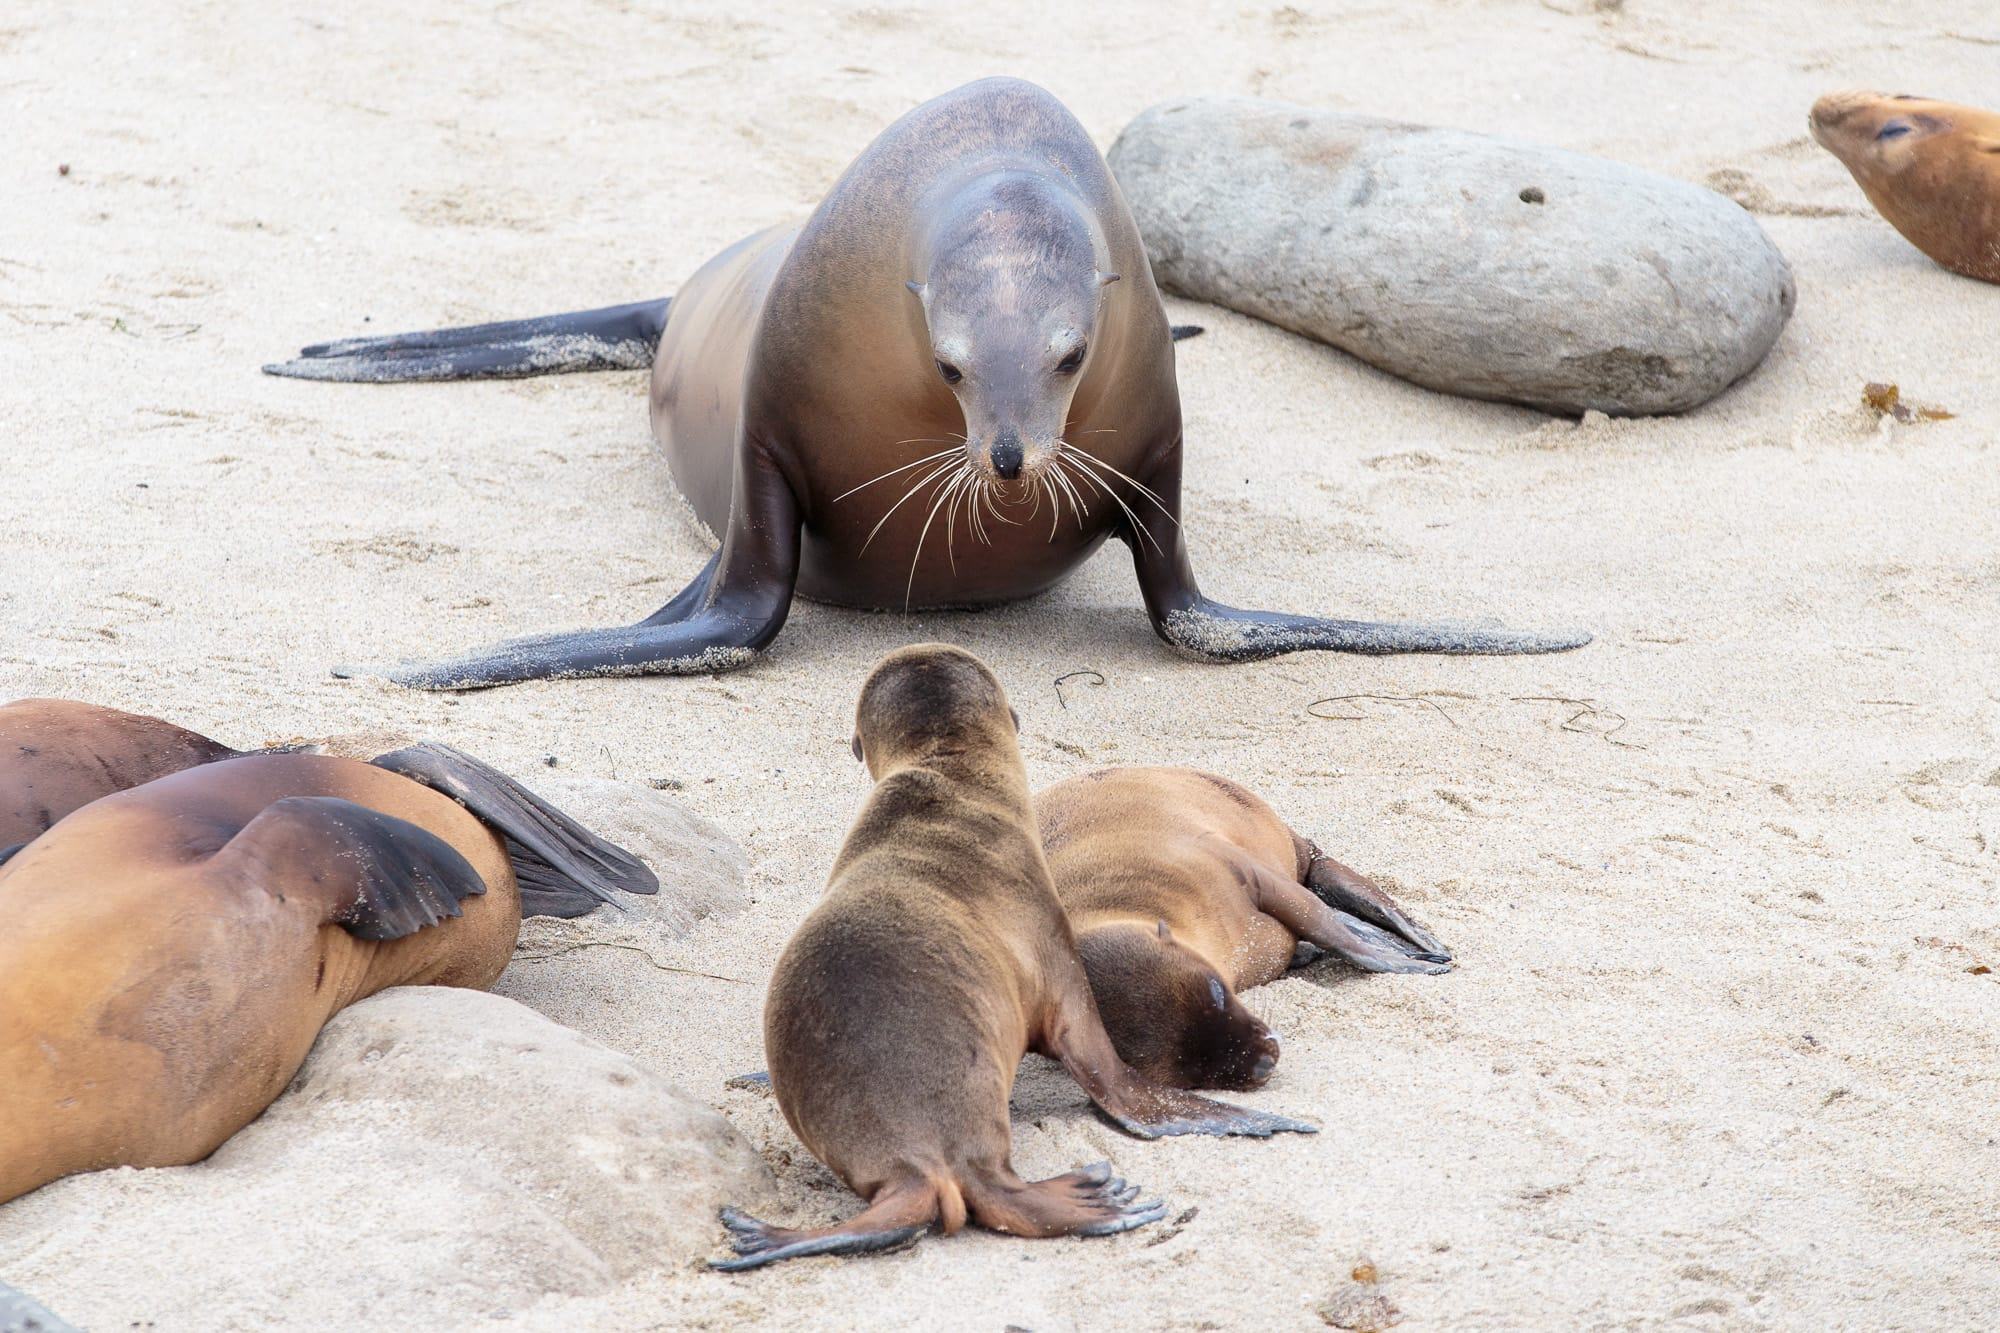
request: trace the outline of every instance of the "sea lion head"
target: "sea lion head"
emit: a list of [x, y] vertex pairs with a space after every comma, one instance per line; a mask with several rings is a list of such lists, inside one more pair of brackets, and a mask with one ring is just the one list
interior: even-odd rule
[[856, 758], [865, 762], [876, 779], [899, 764], [942, 753], [963, 753], [975, 748], [1000, 744], [1017, 747], [1018, 719], [998, 679], [980, 659], [963, 649], [937, 642], [908, 646], [884, 657], [865, 680], [857, 707], [853, 747]]
[[952, 392], [964, 417], [968, 466], [991, 481], [1036, 483], [1064, 447], [1063, 437], [1073, 396], [1090, 362], [1104, 289], [1120, 275], [1104, 271], [1105, 241], [1084, 202], [1066, 185], [1030, 172], [1005, 172], [982, 178], [938, 208], [926, 244], [927, 275], [907, 284], [921, 303], [930, 344], [928, 373]]
[[1887, 180], [1907, 169], [1918, 157], [1920, 145], [1954, 129], [1953, 106], [1909, 95], [1887, 95], [1870, 91], [1849, 91], [1825, 95], [1814, 104], [1808, 120], [1812, 137], [1841, 160], [1857, 178]]
[[1267, 1083], [1279, 1058], [1280, 1044], [1275, 1034], [1251, 1013], [1205, 960], [1177, 942], [1164, 920], [1151, 929], [1136, 924], [1105, 926], [1079, 937], [1077, 944], [1105, 1027], [1121, 1057], [1149, 1080], [1168, 1086], [1248, 1091]]

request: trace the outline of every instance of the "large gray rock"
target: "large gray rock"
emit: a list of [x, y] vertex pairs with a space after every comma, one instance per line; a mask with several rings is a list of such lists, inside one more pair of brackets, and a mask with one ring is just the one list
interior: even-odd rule
[[681, 1094], [632, 1059], [503, 998], [471, 990], [393, 988], [334, 1017], [286, 1094], [205, 1162], [182, 1168], [104, 1171], [61, 1180], [0, 1208], [0, 1269], [86, 1328], [122, 1328], [138, 1317], [157, 1330], [459, 1328], [518, 1317], [541, 1301], [594, 1296], [643, 1271], [696, 1265], [721, 1239], [714, 1212], [723, 1201], [768, 1206], [774, 1185], [757, 1152], [714, 1110]]
[[1164, 103], [1141, 114], [1121, 135], [1108, 158], [1137, 218], [1159, 280], [1168, 291], [1236, 309], [1335, 345], [1386, 371], [1444, 392], [1523, 403], [1553, 412], [1640, 415], [1683, 411], [1705, 402], [1758, 366], [1795, 306], [1795, 287], [1784, 257], [1743, 207], [1708, 190], [1622, 164], [1510, 139], [1241, 98], [1195, 98]]

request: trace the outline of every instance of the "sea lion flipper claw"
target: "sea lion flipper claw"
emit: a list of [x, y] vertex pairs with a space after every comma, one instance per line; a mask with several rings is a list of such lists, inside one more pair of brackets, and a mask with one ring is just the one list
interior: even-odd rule
[[486, 884], [463, 855], [437, 835], [406, 821], [338, 797], [285, 797], [267, 807], [215, 855], [212, 864], [216, 872], [237, 871], [255, 887], [266, 888], [269, 864], [313, 860], [312, 874], [289, 876], [295, 894], [307, 891], [320, 897], [328, 920], [362, 940], [393, 941], [462, 914], [458, 900], [486, 892]]
[[601, 902], [617, 904], [619, 893], [654, 894], [660, 886], [653, 872], [629, 852], [601, 838], [510, 777], [447, 744], [426, 742], [373, 759], [374, 766], [396, 772], [451, 797], [505, 837], [507, 850], [521, 888], [523, 914], [569, 917], [584, 915]]

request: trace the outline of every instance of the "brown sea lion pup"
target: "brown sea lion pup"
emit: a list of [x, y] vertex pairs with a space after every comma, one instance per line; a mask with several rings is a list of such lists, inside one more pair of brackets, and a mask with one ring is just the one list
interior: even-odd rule
[[1162, 640], [1203, 661], [1246, 661], [1294, 651], [1517, 653], [1573, 649], [1589, 639], [1458, 626], [1367, 623], [1234, 608], [1204, 597], [1192, 572], [1181, 524], [1182, 423], [1171, 330], [1133, 217], [1091, 136], [1052, 95], [1019, 79], [991, 78], [967, 85], [907, 112], [863, 151], [804, 224], [771, 227], [722, 251], [668, 300], [500, 324], [318, 344], [269, 372], [306, 378], [374, 381], [474, 378], [651, 365], [651, 421], [680, 490], [721, 548], [681, 594], [638, 625], [541, 636], [390, 674], [405, 685], [450, 690], [553, 677], [707, 673], [744, 666], [779, 634], [795, 592], [821, 602], [871, 609], [972, 608], [1031, 597], [1063, 579], [1111, 536], [1130, 547], [1146, 611]]
[[197, 765], [239, 756], [233, 748], [160, 719], [70, 700], [33, 698], [0, 705], [0, 863], [69, 813], [98, 798]]
[[[525, 858], [591, 901], [656, 886], [637, 860], [591, 836], [495, 771], [444, 747], [418, 746], [372, 763], [304, 754], [259, 755], [209, 762], [97, 800], [60, 820], [0, 867], [0, 1203], [69, 1173], [119, 1165], [172, 1166], [202, 1159], [269, 1105], [296, 1072], [324, 1023], [342, 1007], [393, 984], [490, 985], [509, 961], [521, 919], [515, 866]], [[466, 805], [398, 771], [402, 767], [472, 794]]]
[[1919, 250], [1948, 269], [1990, 282], [2000, 282], [2000, 113], [1912, 96], [1856, 91], [1823, 96], [1813, 107], [1808, 121], [1813, 137], [1845, 165], [1876, 209]]
[[1157, 1220], [1165, 1205], [1143, 1203], [1102, 1164], [1038, 1182], [1021, 1181], [1010, 1165], [1009, 1098], [1020, 1058], [1031, 1049], [1059, 1060], [1109, 1118], [1136, 1135], [1311, 1132], [1302, 1122], [1149, 1085], [1119, 1059], [1101, 1023], [1040, 850], [1011, 708], [997, 679], [976, 657], [956, 648], [927, 643], [891, 654], [867, 678], [857, 709], [856, 747], [877, 782], [835, 862], [828, 889], [776, 962], [765, 1009], [765, 1044], [773, 1092], [797, 1137], [868, 1204], [837, 1227], [788, 1231], [724, 1209], [738, 1257], [715, 1265], [731, 1271], [807, 1255], [862, 1252], [903, 1244], [933, 1226], [952, 1234], [966, 1222], [1024, 1237], [1113, 1234]]
[[1104, 1023], [1121, 1057], [1153, 1083], [1189, 1088], [1255, 1089], [1268, 1081], [1280, 1055], [1278, 1038], [1240, 1002], [1235, 992], [1276, 979], [1289, 968], [1300, 940], [1370, 971], [1436, 973], [1450, 970], [1450, 954], [1369, 879], [1329, 858], [1293, 831], [1266, 802], [1234, 781], [1190, 769], [1131, 767], [1095, 771], [1048, 787], [1035, 801], [1047, 861]]
[[[30, 699], [0, 707], [0, 865], [50, 825], [94, 800], [197, 765], [252, 754], [347, 752], [341, 757], [361, 758], [375, 748], [357, 749], [365, 737], [289, 744], [244, 752], [160, 719], [70, 700]], [[654, 875], [628, 853], [600, 839], [508, 777], [453, 748], [432, 741], [379, 756], [374, 762], [447, 794], [503, 832], [520, 890], [524, 916], [574, 917], [591, 911], [604, 897], [587, 886], [603, 881], [624, 892], [648, 894], [658, 891]]]

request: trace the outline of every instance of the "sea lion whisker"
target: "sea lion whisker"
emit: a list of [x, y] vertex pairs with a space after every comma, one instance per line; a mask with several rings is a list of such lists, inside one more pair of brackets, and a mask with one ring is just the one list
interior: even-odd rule
[[1084, 511], [1087, 506], [1085, 500], [1068, 473], [1061, 468], [1052, 468], [1052, 473], [1070, 501], [1071, 509], [1080, 531], [1085, 531]]
[[907, 614], [913, 593], [914, 581], [925, 540], [939, 509], [946, 497], [952, 494], [968, 475], [961, 460], [960, 469], [951, 479], [939, 487], [913, 553], [911, 569], [906, 588], [905, 613]]
[[1079, 470], [1079, 474], [1096, 486], [1122, 510], [1135, 531], [1139, 533], [1143, 539], [1152, 544], [1156, 552], [1163, 553], [1157, 540], [1137, 519], [1136, 515], [1125, 501], [1120, 497], [1101, 479], [1087, 470]]
[[[958, 452], [958, 445], [953, 445], [944, 449], [894, 468], [856, 486], [836, 497], [832, 503], [838, 503], [858, 491], [896, 474], [922, 465]], [[927, 440], [897, 442], [901, 443], [936, 442]]]
[[1149, 500], [1178, 526], [1178, 518], [1154, 490], [1104, 461], [1080, 449], [1073, 449], [1069, 452], [1076, 460], [1092, 468], [1101, 470], [1127, 483]]
[[949, 459], [934, 467], [915, 482], [904, 494], [878, 521], [861, 548], [864, 553], [895, 511], [927, 485], [946, 475], [953, 468], [960, 465], [957, 460]]

